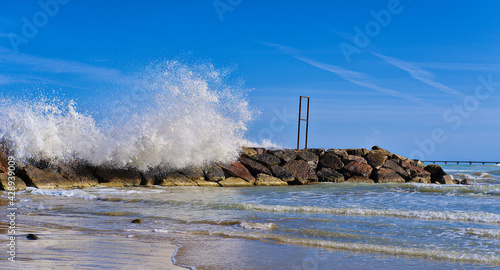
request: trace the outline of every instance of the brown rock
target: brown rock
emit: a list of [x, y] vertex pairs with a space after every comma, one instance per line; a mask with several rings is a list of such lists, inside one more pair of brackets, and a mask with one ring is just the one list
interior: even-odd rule
[[351, 162], [352, 161], [357, 161], [363, 163], [368, 164], [365, 158], [358, 156], [352, 155], [348, 155], [347, 157], [342, 159], [343, 163], [346, 164]]
[[208, 166], [203, 169], [205, 175], [205, 179], [210, 180], [208, 181], [213, 181], [217, 182], [226, 178], [224, 172], [220, 166], [214, 164]]
[[222, 164], [220, 165], [223, 170], [230, 176], [238, 177], [243, 179], [251, 183], [255, 183], [255, 179], [246, 167], [240, 162], [233, 162], [229, 164]]
[[253, 184], [248, 182], [243, 179], [235, 177], [229, 177], [219, 182], [219, 184], [223, 187], [244, 187], [253, 186]]
[[251, 157], [253, 160], [257, 161], [262, 164], [268, 167], [269, 168], [274, 165], [279, 165], [281, 162], [280, 158], [279, 158], [276, 156], [268, 153], [264, 153], [262, 154], [258, 154]]
[[345, 149], [346, 152], [350, 155], [360, 156], [362, 157], [366, 155], [369, 151], [365, 148], [359, 148], [357, 149]]
[[291, 182], [294, 184], [305, 184], [309, 182], [317, 182], [318, 180], [317, 176], [307, 162], [303, 160], [294, 160], [289, 162], [283, 166], [284, 169], [292, 174], [296, 180], [297, 181]]
[[196, 182], [189, 179], [185, 176], [182, 174], [178, 172], [170, 172], [161, 179], [160, 184], [162, 186], [197, 186]]
[[406, 180], [409, 181], [411, 178], [408, 172], [405, 171], [402, 167], [398, 165], [397, 161], [392, 159], [388, 159], [390, 160], [386, 160], [383, 166], [383, 168], [387, 168], [393, 170]]
[[404, 179], [396, 172], [390, 169], [384, 168], [380, 168], [382, 169], [376, 170], [374, 171], [373, 178], [377, 183], [391, 183], [389, 182], [396, 183], [405, 183], [405, 179]]
[[411, 179], [411, 181], [415, 182], [424, 183], [431, 182], [431, 173], [427, 171], [413, 165], [407, 162], [403, 161], [401, 161], [401, 167], [410, 175]]
[[333, 148], [331, 149], [329, 149], [325, 152], [328, 153], [332, 153], [336, 155], [340, 158], [343, 159], [348, 157], [348, 153], [344, 150]]
[[19, 191], [24, 190], [26, 189], [26, 185], [24, 181], [18, 177], [16, 176], [10, 176], [9, 178], [9, 175], [4, 173], [0, 173], [0, 190], [11, 191]]
[[435, 179], [436, 180], [435, 183], [444, 184], [454, 184], [453, 179], [450, 175], [443, 175]]
[[257, 154], [257, 151], [255, 149], [246, 147], [242, 147], [242, 154], [247, 156], [249, 157], [253, 156]]
[[262, 173], [270, 175], [272, 174], [270, 170], [264, 165], [254, 160], [247, 158], [243, 156], [240, 156], [239, 161], [240, 162], [248, 169], [253, 176], [255, 176], [259, 174], [260, 173]]
[[46, 168], [42, 170], [31, 165], [29, 165], [24, 168], [29, 181], [27, 184], [35, 187], [41, 189], [69, 188], [73, 188], [73, 183], [69, 180], [65, 178], [58, 172], [56, 168]]
[[67, 179], [72, 183], [73, 187], [82, 188], [99, 185], [98, 179], [94, 176], [92, 170], [88, 167], [83, 165], [77, 164], [64, 164], [59, 167], [59, 172], [63, 177]]
[[343, 174], [348, 177], [353, 177], [351, 176], [357, 175], [367, 177], [369, 177], [373, 169], [370, 165], [357, 161], [351, 161], [351, 162], [344, 166], [342, 170]]
[[159, 174], [157, 171], [151, 170], [141, 174], [141, 185], [147, 186], [151, 186], [157, 184], [158, 180], [157, 175]]
[[288, 185], [287, 182], [283, 181], [280, 179], [269, 175], [263, 174], [259, 174], [258, 176], [257, 174], [257, 179], [255, 183], [256, 186], [284, 186]]
[[141, 183], [141, 177], [140, 173], [134, 170], [118, 169], [114, 169], [103, 167], [99, 167], [95, 169], [94, 174], [98, 180], [100, 185], [118, 187], [139, 186]]
[[284, 164], [292, 160], [296, 159], [298, 153], [297, 150], [291, 149], [281, 149], [279, 150], [269, 150], [268, 152], [280, 158], [282, 164]]
[[315, 170], [317, 166], [319, 161], [319, 157], [311, 151], [309, 150], [302, 150], [300, 151], [299, 151], [297, 159], [306, 161], [313, 170]]
[[425, 167], [425, 165], [419, 160], [408, 160], [407, 162], [419, 168], [424, 169]]
[[204, 172], [203, 171], [200, 167], [194, 166], [190, 166], [180, 170], [180, 174], [181, 173], [189, 179], [196, 182], [197, 181], [204, 180], [205, 178]]
[[311, 152], [317, 156], [320, 157], [324, 154], [325, 154], [325, 149], [323, 148], [308, 148], [310, 149], [306, 149]]
[[198, 186], [207, 187], [220, 187], [220, 186], [217, 182], [202, 180], [194, 180]]
[[295, 179], [293, 175], [282, 167], [277, 165], [275, 165], [271, 167], [271, 172], [272, 170], [273, 175], [282, 180], [286, 182], [293, 182]]
[[318, 176], [320, 182], [332, 182], [337, 183], [344, 182], [345, 180], [344, 176], [340, 173], [330, 168], [325, 167], [323, 168], [317, 172], [317, 176]]
[[330, 168], [336, 170], [340, 169], [344, 167], [344, 165], [341, 160], [338, 156], [332, 153], [326, 153], [321, 157], [319, 162], [322, 167]]
[[363, 176], [356, 175], [347, 179], [345, 182], [354, 183], [375, 183], [374, 180], [371, 179], [367, 177]]
[[370, 151], [366, 156], [367, 163], [371, 166], [376, 170], [380, 169], [384, 164], [387, 159], [387, 155], [382, 152], [379, 151], [381, 150], [373, 150], [375, 151]]
[[466, 179], [461, 180], [460, 183], [462, 185], [472, 185], [471, 180], [466, 178]]
[[447, 180], [450, 180], [446, 177], [443, 177], [447, 175], [444, 171], [441, 166], [434, 164], [432, 164], [425, 167], [424, 170], [430, 172], [431, 176], [431, 181], [432, 183], [436, 183], [437, 182], [442, 184], [446, 184]]
[[385, 155], [389, 158], [390, 158], [394, 155], [392, 153], [388, 151], [377, 146], [373, 146], [371, 151], [369, 152], [375, 152], [380, 153]]

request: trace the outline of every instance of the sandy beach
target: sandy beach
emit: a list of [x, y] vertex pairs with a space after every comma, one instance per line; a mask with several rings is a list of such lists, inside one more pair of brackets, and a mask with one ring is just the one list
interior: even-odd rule
[[[127, 269], [184, 269], [173, 264], [172, 257], [177, 247], [167, 242], [138, 240], [132, 237], [101, 235], [92, 235], [72, 230], [36, 227], [27, 227], [21, 225], [16, 232], [16, 253], [15, 262], [6, 261], [0, 265], [0, 269]], [[6, 224], [0, 224], [2, 246], [5, 247], [8, 240]], [[31, 233], [39, 236], [38, 240], [26, 240], [26, 235]]]

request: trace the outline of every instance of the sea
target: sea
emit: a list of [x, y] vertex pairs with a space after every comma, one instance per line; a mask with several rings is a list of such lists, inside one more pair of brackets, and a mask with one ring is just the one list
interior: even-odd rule
[[[473, 185], [441, 185], [410, 183], [402, 184], [382, 184], [326, 183], [314, 185], [275, 187], [218, 188], [214, 187], [144, 187], [122, 188], [97, 187], [67, 190], [30, 188], [18, 193], [18, 220], [25, 225], [58, 229], [66, 228], [86, 234], [130, 238], [147, 241], [164, 241], [177, 245], [176, 254], [167, 254], [176, 265], [191, 269], [500, 269], [500, 167], [496, 165], [443, 165], [444, 170], [456, 178], [470, 178]], [[143, 223], [130, 222], [139, 218]], [[0, 195], [6, 200], [5, 191]]]

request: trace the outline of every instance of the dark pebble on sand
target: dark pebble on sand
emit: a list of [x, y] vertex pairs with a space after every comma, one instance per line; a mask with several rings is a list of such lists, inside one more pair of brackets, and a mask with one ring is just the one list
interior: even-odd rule
[[131, 223], [142, 223], [143, 222], [142, 219], [135, 219], [131, 221], [133, 222]]
[[33, 234], [28, 234], [26, 238], [29, 240], [35, 240], [39, 239], [39, 237]]

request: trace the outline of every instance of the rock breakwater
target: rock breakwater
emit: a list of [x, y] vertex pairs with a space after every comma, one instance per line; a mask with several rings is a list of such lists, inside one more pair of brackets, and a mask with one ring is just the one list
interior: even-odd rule
[[[430, 165], [426, 166], [418, 160], [412, 160], [390, 152], [374, 145], [371, 150], [363, 148], [355, 149], [314, 149], [296, 150], [290, 149], [270, 150], [262, 148], [251, 148], [243, 147], [238, 160], [227, 164], [209, 164], [203, 167], [191, 167], [173, 171], [155, 169], [143, 172], [133, 169], [120, 169], [101, 167], [94, 167], [79, 163], [56, 165], [49, 162], [38, 162], [26, 165], [16, 164], [14, 170], [10, 170], [5, 156], [0, 158], [0, 189], [12, 190], [13, 185], [18, 190], [23, 189], [27, 186], [46, 189], [55, 188], [82, 188], [99, 185], [112, 187], [145, 186], [157, 185], [164, 186], [202, 186], [225, 187], [302, 185], [322, 182], [347, 183], [400, 183], [411, 182], [431, 184], [451, 184], [468, 183], [454, 180], [451, 176], [446, 174], [439, 165]], [[8, 181], [15, 181], [14, 185]]]

